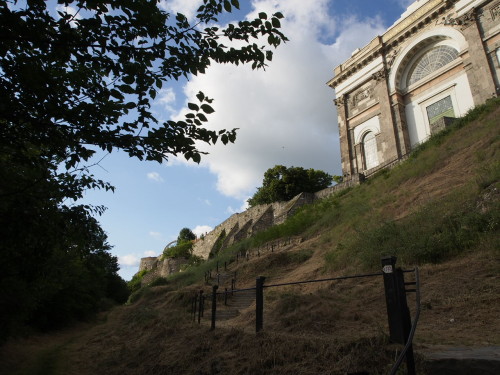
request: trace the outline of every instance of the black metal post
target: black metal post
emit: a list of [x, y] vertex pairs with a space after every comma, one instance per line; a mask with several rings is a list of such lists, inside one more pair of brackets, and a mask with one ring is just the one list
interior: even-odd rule
[[[390, 341], [406, 345], [411, 328], [411, 319], [407, 303], [404, 279], [404, 275], [401, 268], [396, 268], [395, 265], [397, 258], [393, 256], [382, 258], [382, 262], [386, 302], [390, 335]], [[410, 346], [406, 354], [407, 372], [410, 375], [415, 375], [415, 364], [412, 346]]]
[[256, 278], [256, 333], [260, 332], [262, 330], [263, 326], [263, 289], [265, 278], [266, 277], [260, 276]]
[[197, 304], [198, 297], [196, 293], [193, 299], [192, 305], [192, 309], [193, 321], [196, 321]]
[[227, 271], [227, 263], [225, 260], [224, 265], [224, 270]]
[[220, 275], [218, 272], [217, 277], [217, 285], [220, 285]]
[[216, 312], [216, 306], [217, 302], [216, 300], [217, 296], [217, 292], [218, 286], [216, 285], [214, 285], [212, 291], [212, 309], [211, 326], [211, 330], [215, 330]]
[[227, 306], [227, 300], [228, 290], [229, 289], [225, 288], [224, 299], [224, 305]]
[[203, 290], [200, 290], [199, 293], [199, 305], [198, 318], [198, 322], [200, 325], [202, 314], [203, 316]]

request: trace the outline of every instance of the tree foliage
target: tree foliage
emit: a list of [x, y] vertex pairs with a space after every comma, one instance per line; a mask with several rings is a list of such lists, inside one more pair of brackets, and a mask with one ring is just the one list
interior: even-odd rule
[[189, 241], [178, 243], [177, 244], [177, 245], [164, 249], [163, 253], [165, 257], [172, 258], [177, 258], [181, 257], [186, 258], [190, 258], [192, 254], [193, 242]]
[[117, 259], [110, 255], [106, 235], [92, 215], [102, 213], [104, 208], [75, 204], [86, 189], [99, 188], [114, 190], [110, 183], [94, 178], [90, 168], [97, 153], [121, 150], [141, 160], [163, 161], [171, 155], [182, 155], [199, 163], [202, 153], [196, 146], [200, 143], [213, 144], [219, 140], [224, 144], [235, 141], [236, 129], [213, 131], [204, 126], [213, 111], [212, 100], [200, 91], [195, 103], [189, 103], [185, 119], [178, 121], [159, 121], [151, 109], [156, 97], [169, 81], [204, 73], [211, 63], [251, 64], [254, 69], [264, 67], [272, 58], [272, 49], [287, 39], [279, 32], [281, 14], [267, 15], [261, 12], [256, 20], [245, 20], [220, 29], [216, 24], [220, 15], [240, 6], [237, 0], [204, 0], [192, 24], [183, 14], [170, 14], [161, 9], [158, 1], [148, 0], [58, 0], [59, 10], [47, 8], [55, 4], [41, 0], [11, 1], [0, 2], [0, 228], [2, 239], [0, 246], [0, 337], [4, 337], [20, 325], [29, 323], [48, 328], [59, 321], [82, 317], [95, 310], [103, 296], [122, 301], [126, 292], [123, 281], [117, 274]]
[[[219, 138], [223, 143], [234, 142], [237, 130], [210, 130], [203, 126], [209, 114], [213, 113], [212, 100], [200, 92], [197, 96], [198, 102], [188, 104], [189, 111], [181, 121], [159, 121], [152, 113], [151, 106], [157, 95], [167, 81], [204, 73], [212, 62], [237, 64], [251, 63], [253, 68], [262, 68], [272, 57], [272, 51], [258, 44], [256, 40], [264, 38], [270, 46], [278, 46], [285, 38], [278, 29], [282, 16], [279, 12], [271, 17], [262, 12], [254, 21], [242, 21], [222, 29], [213, 25], [221, 13], [239, 7], [238, 0], [206, 0], [198, 10], [195, 23], [191, 24], [185, 16], [169, 14], [160, 8], [157, 1], [145, 0], [110, 1], [59, 0], [58, 3], [73, 7], [76, 13], [48, 10], [44, 0], [30, 0], [23, 4], [10, 5], [6, 2], [0, 3], [0, 85], [0, 107], [1, 135], [11, 149], [28, 163], [39, 158], [49, 159], [54, 163], [63, 163], [69, 174], [53, 172], [55, 178], [72, 183], [81, 172], [89, 172], [80, 163], [88, 161], [98, 149], [110, 152], [114, 149], [121, 149], [133, 157], [161, 162], [171, 155], [182, 155], [199, 163], [202, 152], [196, 147], [196, 141], [215, 143]], [[84, 178], [79, 178], [80, 189], [66, 192], [72, 197], [81, 197], [82, 188], [110, 186], [86, 173]]]
[[179, 233], [177, 240], [177, 243], [178, 245], [185, 242], [190, 242], [196, 239], [196, 235], [188, 228], [183, 228]]
[[281, 201], [288, 201], [301, 192], [305, 192], [314, 193], [331, 185], [333, 177], [327, 173], [319, 170], [311, 169], [305, 169], [301, 167], [286, 167], [281, 165], [277, 165], [269, 169], [265, 172], [262, 186], [258, 188], [256, 192], [248, 201], [250, 206], [255, 206], [261, 204], [266, 204]]

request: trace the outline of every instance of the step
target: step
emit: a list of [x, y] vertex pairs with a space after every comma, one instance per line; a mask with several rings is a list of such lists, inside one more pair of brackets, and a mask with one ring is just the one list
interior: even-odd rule
[[442, 349], [430, 352], [423, 353], [425, 359], [426, 373], [430, 375], [496, 375], [500, 374], [500, 346], [483, 347], [474, 348], [466, 347], [457, 347]]

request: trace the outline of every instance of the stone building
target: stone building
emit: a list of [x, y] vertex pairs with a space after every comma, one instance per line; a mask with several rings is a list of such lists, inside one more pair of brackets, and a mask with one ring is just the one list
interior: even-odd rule
[[413, 148], [444, 127], [450, 118], [462, 116], [471, 108], [500, 93], [500, 0], [419, 0], [410, 5], [405, 13], [382, 35], [375, 38], [365, 47], [355, 50], [349, 59], [334, 69], [335, 76], [327, 84], [335, 90], [340, 138], [342, 167], [343, 174], [348, 179], [360, 173], [366, 176], [405, 157]]

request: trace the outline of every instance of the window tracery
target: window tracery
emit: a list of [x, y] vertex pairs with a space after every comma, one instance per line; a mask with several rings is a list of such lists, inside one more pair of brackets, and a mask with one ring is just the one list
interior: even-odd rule
[[419, 81], [444, 66], [456, 59], [458, 56], [458, 51], [452, 47], [445, 45], [439, 45], [424, 53], [413, 65], [408, 75], [407, 86], [409, 86]]

